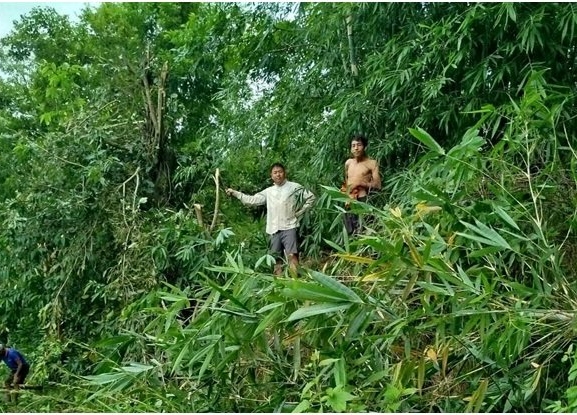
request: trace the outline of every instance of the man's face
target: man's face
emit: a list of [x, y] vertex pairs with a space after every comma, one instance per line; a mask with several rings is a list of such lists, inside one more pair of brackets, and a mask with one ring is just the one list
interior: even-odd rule
[[285, 178], [285, 172], [282, 168], [278, 167], [274, 167], [271, 172], [271, 177], [274, 183], [278, 185], [282, 184], [284, 182]]
[[360, 141], [353, 140], [351, 143], [351, 152], [354, 157], [358, 157], [364, 155], [365, 148], [362, 142]]

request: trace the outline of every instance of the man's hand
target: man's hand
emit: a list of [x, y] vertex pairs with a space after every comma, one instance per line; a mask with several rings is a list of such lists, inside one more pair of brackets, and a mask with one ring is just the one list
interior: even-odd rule
[[364, 183], [360, 182], [362, 181], [357, 181], [351, 180], [346, 183], [346, 189], [347, 193], [349, 193], [353, 190], [360, 187], [364, 187]]
[[234, 195], [234, 194], [236, 191], [230, 188], [227, 188], [226, 191], [225, 191], [228, 196]]

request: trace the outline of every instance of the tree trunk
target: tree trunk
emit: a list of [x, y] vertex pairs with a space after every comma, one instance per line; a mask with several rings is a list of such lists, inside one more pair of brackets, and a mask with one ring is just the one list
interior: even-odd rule
[[[154, 184], [154, 197], [156, 204], [160, 204], [168, 202], [170, 198], [171, 184], [170, 152], [168, 147], [167, 132], [164, 123], [164, 112], [166, 104], [166, 95], [165, 88], [169, 70], [167, 61], [164, 63], [160, 72], [159, 76], [155, 78], [151, 69], [151, 59], [149, 51], [147, 51], [143, 80], [146, 121], [145, 142], [146, 160], [147, 164], [146, 169], [148, 176]], [[152, 98], [156, 92], [156, 99]]]

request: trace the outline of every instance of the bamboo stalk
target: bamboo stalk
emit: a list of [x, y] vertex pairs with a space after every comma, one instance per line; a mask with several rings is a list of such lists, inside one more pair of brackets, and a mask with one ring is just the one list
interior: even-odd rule
[[162, 67], [160, 79], [160, 83], [158, 88], [157, 107], [157, 115], [156, 113], [157, 121], [156, 123], [157, 127], [156, 135], [157, 141], [157, 145], [161, 146], [160, 143], [162, 136], [162, 128], [163, 130], [162, 121], [163, 110], [165, 103], [165, 85], [168, 74], [168, 64], [169, 63], [165, 62]]
[[212, 231], [215, 227], [218, 214], [219, 204], [220, 199], [219, 184], [219, 168], [217, 168], [215, 174], [214, 178], [216, 187], [216, 195], [215, 204], [212, 222], [210, 226], [210, 231]]
[[353, 18], [352, 14], [349, 14], [346, 19], [347, 31], [348, 40], [349, 46], [349, 52], [351, 71], [354, 77], [358, 76], [358, 68], [356, 62], [354, 47], [353, 34], [353, 28], [352, 26]]
[[150, 52], [147, 48], [147, 53], [144, 73], [142, 79], [143, 79], [145, 98], [146, 96], [146, 105], [150, 114], [150, 119], [152, 123], [155, 134], [159, 131], [159, 126], [157, 123], [157, 112], [152, 101], [151, 86], [148, 81], [147, 75], [147, 71], [149, 71], [150, 59]]

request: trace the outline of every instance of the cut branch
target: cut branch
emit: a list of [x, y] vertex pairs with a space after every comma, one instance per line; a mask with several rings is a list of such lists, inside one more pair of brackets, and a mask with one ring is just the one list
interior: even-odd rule
[[203, 223], [202, 212], [202, 208], [200, 204], [193, 204], [199, 226], [202, 227], [204, 227]]

